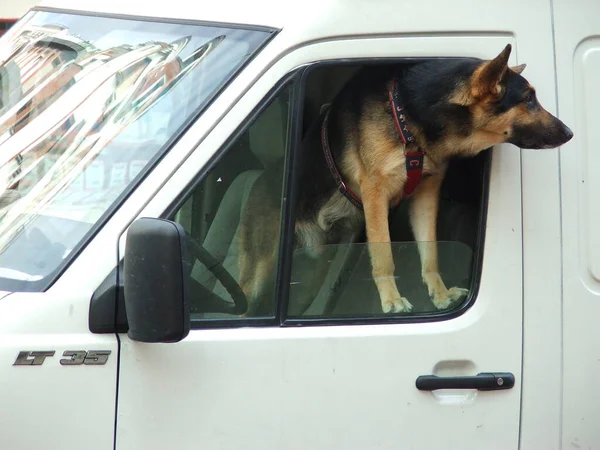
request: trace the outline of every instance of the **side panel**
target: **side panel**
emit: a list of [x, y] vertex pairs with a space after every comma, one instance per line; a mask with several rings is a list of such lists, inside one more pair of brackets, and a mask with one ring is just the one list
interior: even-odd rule
[[597, 325], [600, 314], [600, 134], [599, 122], [600, 118], [600, 3], [594, 0], [555, 0], [556, 60], [558, 79], [559, 110], [562, 119], [572, 124], [575, 137], [561, 152], [562, 215], [563, 231], [563, 391], [562, 396], [563, 448], [596, 448], [600, 440], [600, 430], [597, 425], [600, 418], [598, 382], [600, 378], [600, 330]]
[[[87, 317], [90, 296], [73, 286], [72, 292], [29, 294], [12, 294], [0, 301], [0, 448], [15, 450], [48, 449], [62, 449], [111, 450], [114, 444], [114, 423], [118, 353], [117, 338], [113, 335], [92, 335], [87, 328]], [[79, 352], [76, 360], [84, 364], [62, 365], [59, 360], [73, 358], [63, 355], [66, 350]], [[110, 352], [104, 364], [89, 364], [93, 358], [92, 351]], [[22, 364], [14, 365], [20, 352], [46, 352], [47, 358], [21, 355]], [[82, 352], [86, 352], [89, 356], [87, 363]]]

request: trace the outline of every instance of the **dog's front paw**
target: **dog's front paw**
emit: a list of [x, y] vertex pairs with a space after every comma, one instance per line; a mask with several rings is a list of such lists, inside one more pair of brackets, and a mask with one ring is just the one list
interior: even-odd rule
[[390, 300], [386, 300], [382, 301], [382, 309], [384, 313], [410, 312], [413, 307], [411, 303], [404, 297], [397, 297]]
[[446, 309], [450, 306], [455, 302], [464, 296], [468, 296], [469, 290], [464, 288], [452, 287], [444, 292], [433, 296], [432, 300], [437, 309]]

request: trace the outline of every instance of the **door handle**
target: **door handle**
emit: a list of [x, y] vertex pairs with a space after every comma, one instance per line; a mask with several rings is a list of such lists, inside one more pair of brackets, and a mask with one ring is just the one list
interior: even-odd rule
[[420, 390], [431, 391], [441, 389], [476, 389], [481, 391], [494, 390], [500, 390], [511, 389], [515, 383], [515, 376], [511, 373], [480, 373], [474, 376], [440, 377], [433, 375], [423, 375], [418, 377], [416, 381], [416, 387]]

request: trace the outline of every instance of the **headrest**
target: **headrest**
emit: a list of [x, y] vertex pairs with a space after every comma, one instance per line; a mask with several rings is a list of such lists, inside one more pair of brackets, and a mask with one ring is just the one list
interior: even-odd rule
[[265, 167], [281, 159], [285, 154], [287, 139], [287, 133], [288, 111], [287, 104], [278, 95], [267, 108], [260, 113], [257, 119], [249, 129], [249, 140], [250, 148], [253, 153]]

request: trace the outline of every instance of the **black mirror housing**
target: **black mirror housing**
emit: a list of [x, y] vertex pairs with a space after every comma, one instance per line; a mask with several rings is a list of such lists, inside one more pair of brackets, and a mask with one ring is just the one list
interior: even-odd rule
[[135, 341], [151, 343], [166, 343], [182, 341], [189, 333], [190, 327], [189, 290], [186, 266], [187, 253], [185, 232], [181, 225], [165, 219], [149, 218], [140, 218], [132, 223], [127, 233], [123, 272], [125, 307], [129, 327], [128, 336]]

